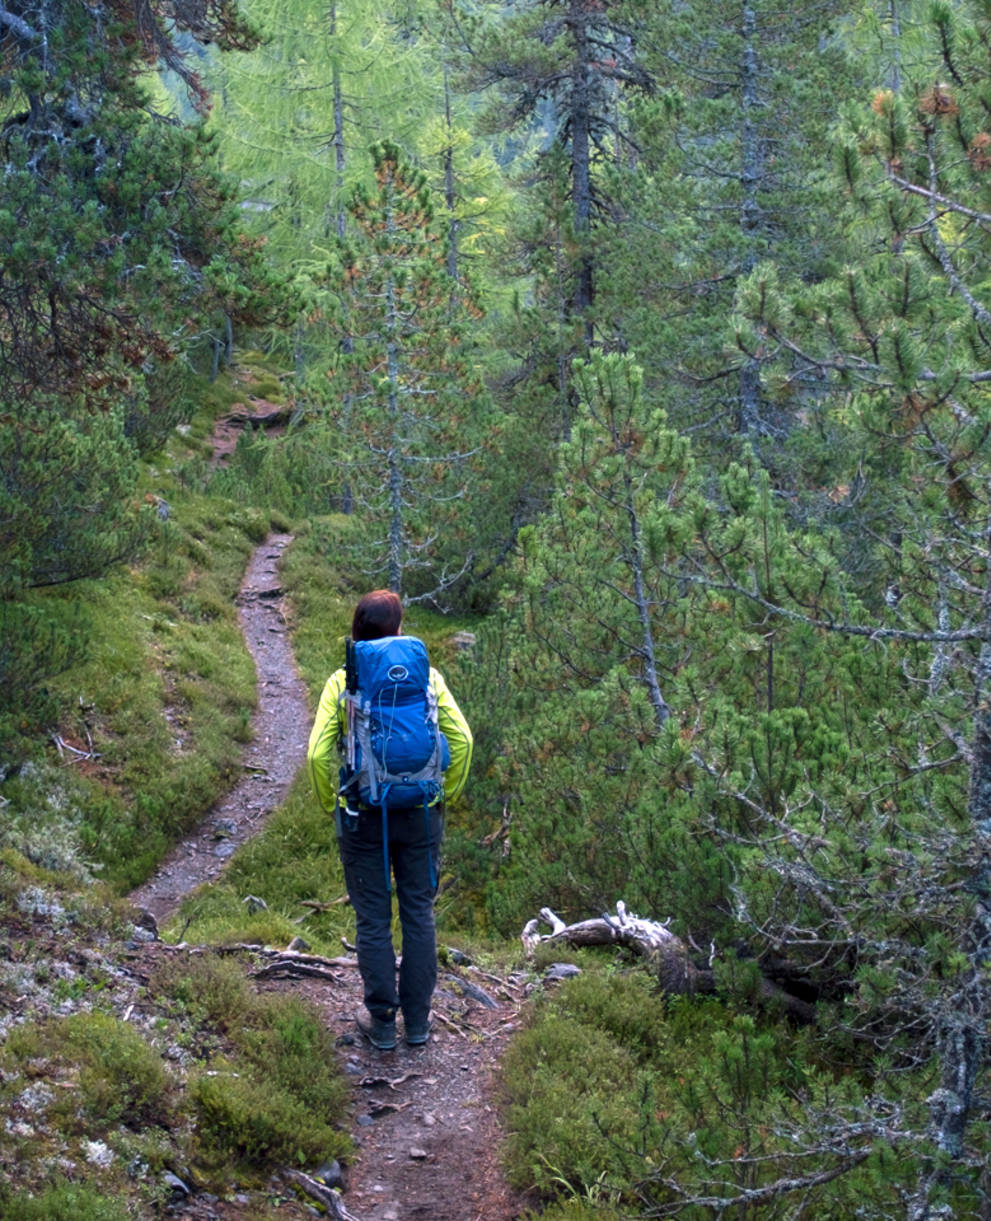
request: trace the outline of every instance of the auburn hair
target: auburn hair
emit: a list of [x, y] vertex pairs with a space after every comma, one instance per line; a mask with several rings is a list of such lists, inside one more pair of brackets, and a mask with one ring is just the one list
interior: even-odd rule
[[399, 634], [403, 615], [402, 603], [398, 595], [389, 589], [380, 589], [365, 594], [358, 602], [354, 613], [352, 625], [352, 638], [356, 641], [371, 640]]

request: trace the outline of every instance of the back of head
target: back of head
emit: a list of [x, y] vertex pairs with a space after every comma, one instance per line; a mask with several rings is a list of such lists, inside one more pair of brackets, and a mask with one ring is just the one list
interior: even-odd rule
[[402, 604], [398, 595], [391, 590], [382, 589], [368, 592], [359, 600], [354, 613], [352, 627], [352, 637], [354, 641], [372, 640], [399, 634], [402, 622]]

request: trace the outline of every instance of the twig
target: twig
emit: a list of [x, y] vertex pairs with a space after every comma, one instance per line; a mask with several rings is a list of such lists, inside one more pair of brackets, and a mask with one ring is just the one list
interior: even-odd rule
[[384, 1085], [394, 1090], [408, 1081], [418, 1079], [423, 1075], [417, 1072], [408, 1072], [397, 1078], [390, 1078], [379, 1076], [367, 1076], [360, 1079], [359, 1084], [365, 1088], [374, 1088]]
[[92, 749], [92, 743], [90, 742], [91, 750], [82, 750], [73, 746], [62, 738], [61, 735], [53, 733], [51, 738], [57, 749], [61, 757], [65, 758], [65, 752], [68, 751], [78, 759], [86, 759], [91, 760], [100, 758], [101, 754]]
[[463, 1038], [467, 1038], [467, 1033], [464, 1027], [447, 1016], [441, 1010], [434, 1010], [434, 1016]]

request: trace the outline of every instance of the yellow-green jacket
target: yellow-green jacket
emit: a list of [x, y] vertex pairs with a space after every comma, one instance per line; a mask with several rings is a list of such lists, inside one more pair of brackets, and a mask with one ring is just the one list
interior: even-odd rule
[[[314, 790], [324, 812], [334, 813], [339, 803], [337, 794], [340, 762], [338, 747], [346, 731], [343, 695], [345, 690], [345, 671], [343, 667], [331, 675], [323, 690], [308, 745], [308, 766]], [[449, 802], [459, 796], [464, 789], [472, 757], [473, 739], [469, 726], [440, 673], [431, 666], [430, 685], [437, 699], [439, 728], [447, 737], [450, 753], [450, 764], [444, 775], [444, 799]]]

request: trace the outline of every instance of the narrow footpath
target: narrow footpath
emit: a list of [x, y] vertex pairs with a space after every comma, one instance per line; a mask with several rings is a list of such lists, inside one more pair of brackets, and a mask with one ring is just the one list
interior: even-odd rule
[[304, 762], [310, 716], [305, 687], [296, 670], [284, 609], [278, 562], [293, 536], [273, 533], [251, 556], [237, 599], [240, 623], [257, 671], [258, 705], [252, 720], [252, 741], [242, 762], [244, 777], [161, 863], [157, 872], [130, 895], [135, 905], [150, 912], [160, 924], [173, 914], [184, 897], [201, 884], [216, 878], [238, 846], [259, 832], [270, 814], [283, 802], [298, 770]]
[[[338, 1046], [341, 1068], [352, 1083], [351, 1133], [359, 1153], [343, 1171], [332, 1211], [311, 1196], [320, 1213], [350, 1221], [513, 1221], [523, 1213], [525, 1201], [507, 1186], [500, 1168], [495, 1072], [501, 1052], [518, 1024], [524, 981], [493, 977], [468, 964], [443, 966], [434, 1000], [434, 1029], [426, 1046], [409, 1049], [401, 1040], [394, 1052], [380, 1053], [357, 1035], [352, 1017], [361, 1002], [361, 984], [355, 962], [344, 963], [321, 979], [266, 974], [261, 989], [304, 996], [322, 1012]], [[195, 888], [218, 877], [236, 848], [261, 830], [269, 814], [283, 801], [304, 759], [311, 717], [306, 691], [296, 669], [284, 607], [278, 564], [292, 536], [275, 534], [253, 553], [238, 598], [240, 620], [257, 669], [259, 702], [252, 724], [253, 740], [245, 752], [244, 777], [162, 863], [156, 874], [129, 896], [161, 924], [175, 913], [183, 898]], [[214, 1206], [205, 1213], [191, 1200], [188, 1217], [251, 1221], [243, 1212]]]

